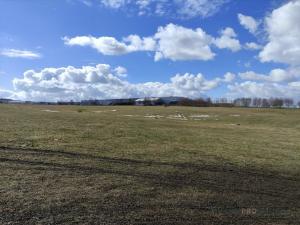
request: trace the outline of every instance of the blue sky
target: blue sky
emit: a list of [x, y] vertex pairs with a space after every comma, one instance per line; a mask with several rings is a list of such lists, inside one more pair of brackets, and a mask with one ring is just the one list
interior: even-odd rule
[[[299, 1], [269, 0], [238, 1], [230, 0], [168, 0], [42, 0], [0, 0], [0, 97], [11, 97], [21, 99], [48, 100], [96, 98], [137, 97], [160, 95], [180, 95], [190, 97], [210, 96], [215, 97], [235, 97], [246, 96], [269, 97], [274, 96], [298, 98], [300, 92], [299, 53], [300, 44]], [[286, 29], [293, 28], [288, 38]], [[109, 66], [103, 69], [99, 64]], [[76, 75], [83, 79], [75, 79]], [[281, 22], [283, 17], [287, 22]], [[130, 35], [136, 35], [133, 40]]]

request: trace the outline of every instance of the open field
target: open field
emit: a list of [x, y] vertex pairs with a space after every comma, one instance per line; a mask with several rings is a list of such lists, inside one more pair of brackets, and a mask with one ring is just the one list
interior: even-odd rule
[[298, 225], [300, 221], [300, 110], [267, 109], [211, 108], [168, 107], [102, 107], [56, 106], [0, 105], [0, 224], [100, 224], [141, 225], [145, 224], [180, 225], [265, 224], [280, 225], [287, 224]]

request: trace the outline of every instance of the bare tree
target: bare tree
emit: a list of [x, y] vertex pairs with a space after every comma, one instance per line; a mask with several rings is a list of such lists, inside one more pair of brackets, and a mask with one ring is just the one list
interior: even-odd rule
[[249, 107], [251, 104], [252, 99], [250, 98], [239, 98], [235, 100], [234, 99], [234, 103], [236, 106], [245, 107]]
[[260, 98], [255, 98], [253, 99], [252, 100], [252, 105], [255, 107], [262, 107], [262, 99]]
[[290, 108], [292, 105], [293, 107], [294, 101], [294, 100], [290, 98], [286, 98], [282, 101], [284, 101], [284, 106]]
[[219, 103], [228, 103], [228, 99], [223, 97], [224, 98], [220, 98]]
[[270, 107], [270, 103], [268, 99], [264, 98], [261, 100], [261, 106], [264, 108], [269, 108]]
[[270, 101], [270, 105], [273, 107], [280, 108], [282, 107], [284, 102], [283, 99], [279, 98], [272, 98], [268, 101]]

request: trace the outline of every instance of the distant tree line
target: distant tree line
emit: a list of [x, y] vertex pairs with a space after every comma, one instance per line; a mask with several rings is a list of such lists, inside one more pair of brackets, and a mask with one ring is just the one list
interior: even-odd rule
[[202, 107], [234, 107], [234, 105], [232, 101], [231, 103], [228, 99], [224, 98], [218, 99], [214, 102], [210, 99], [212, 98], [203, 98], [193, 99], [185, 98], [178, 102], [176, 105], [181, 106], [185, 106]]
[[177, 103], [177, 105], [184, 106], [205, 107], [245, 107], [266, 108], [289, 108], [297, 106], [300, 107], [300, 101], [296, 104], [292, 98], [239, 98], [232, 100], [228, 100], [227, 98], [223, 98], [217, 99], [213, 102], [210, 98], [189, 99], [187, 98]]
[[[237, 98], [233, 100], [228, 99], [224, 98], [215, 99], [214, 101], [210, 98], [201, 98], [193, 99], [181, 97], [167, 97], [165, 98], [144, 98], [139, 105], [149, 106], [160, 105], [170, 106], [171, 105], [182, 106], [205, 107], [244, 107], [267, 108], [293, 108], [298, 106], [300, 109], [300, 101], [296, 102], [291, 98]], [[47, 102], [17, 101], [9, 99], [0, 98], [0, 104], [47, 104], [55, 105], [53, 104], [61, 105], [137, 105], [137, 98], [125, 99], [117, 99], [95, 100], [85, 100], [78, 102], [72, 101]]]
[[[244, 107], [248, 107], [267, 108], [271, 107], [274, 108], [281, 108], [283, 107], [290, 108], [294, 106], [294, 100], [291, 98], [268, 98], [270, 99], [264, 98], [238, 98], [233, 101], [233, 103], [235, 106]], [[300, 100], [298, 103], [299, 107], [300, 105]]]
[[195, 99], [183, 98], [185, 99], [183, 99], [176, 104], [182, 106], [186, 106], [203, 107], [209, 107], [213, 105], [213, 104], [210, 98], [204, 99], [203, 98]]

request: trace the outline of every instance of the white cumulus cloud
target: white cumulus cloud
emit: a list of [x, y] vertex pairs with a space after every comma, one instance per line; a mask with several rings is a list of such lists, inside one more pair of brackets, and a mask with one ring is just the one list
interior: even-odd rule
[[114, 71], [115, 72], [117, 76], [122, 77], [126, 77], [127, 75], [127, 69], [121, 66], [119, 66], [115, 68]]
[[263, 74], [252, 71], [243, 72], [238, 74], [243, 81], [228, 85], [229, 91], [228, 95], [232, 97], [261, 97], [265, 98], [276, 97], [287, 97], [297, 99], [299, 99], [300, 89], [300, 67], [289, 67], [291, 68], [283, 69], [279, 68], [273, 69], [267, 74]]
[[263, 48], [264, 47], [254, 42], [248, 42], [246, 43], [245, 44], [245, 49], [252, 50], [259, 50]]
[[141, 37], [137, 35], [130, 35], [124, 38], [120, 41], [113, 37], [108, 37], [104, 36], [100, 37], [86, 36], [79, 36], [70, 38], [65, 36], [63, 39], [65, 44], [71, 46], [88, 46], [93, 48], [105, 55], [121, 55], [139, 51], [155, 52], [155, 61], [163, 59], [169, 59], [174, 61], [183, 60], [202, 60], [204, 61], [213, 59], [215, 55], [211, 48], [212, 44], [222, 49], [229, 49], [234, 52], [235, 52], [241, 49], [241, 45], [234, 30], [228, 27], [221, 31], [221, 37], [215, 38], [208, 34], [201, 28], [192, 29], [170, 23], [168, 25], [159, 27], [154, 35], [147, 37]]
[[71, 46], [77, 45], [80, 46], [87, 46], [91, 47], [95, 49], [99, 52], [105, 55], [121, 55], [126, 54], [137, 51], [149, 51], [154, 50], [155, 46], [155, 41], [151, 38], [145, 38], [141, 39], [138, 35], [131, 35], [127, 37], [122, 41], [119, 41], [113, 37], [98, 37], [98, 38], [90, 36], [79, 36], [71, 38], [65, 37], [63, 39], [65, 44]]
[[89, 46], [96, 49], [99, 52], [106, 55], [120, 55], [125, 54], [130, 52], [129, 47], [124, 43], [118, 42], [115, 38], [111, 37], [101, 37], [97, 38], [90, 36], [79, 36], [70, 39], [66, 37], [63, 38], [64, 41], [66, 45], [72, 46], [76, 45], [81, 46]]
[[195, 29], [195, 30], [172, 24], [169, 24], [165, 27], [159, 27], [157, 32], [154, 37], [158, 42], [158, 47], [155, 56], [155, 61], [165, 58], [170, 59], [174, 61], [179, 60], [208, 60], [213, 59], [215, 55], [211, 50], [210, 45], [212, 38], [208, 35], [200, 28]]
[[300, 94], [300, 86], [299, 84], [294, 82], [286, 84], [282, 84], [266, 82], [260, 83], [262, 82], [248, 81], [244, 81], [246, 82], [232, 84], [228, 86], [229, 90], [228, 96], [233, 97], [231, 98], [240, 97], [258, 97], [262, 98], [281, 97], [286, 97], [296, 99], [294, 98], [299, 98]]
[[270, 61], [289, 64], [290, 65], [300, 65], [300, 12], [300, 0], [294, 0], [296, 1], [291, 1], [280, 7], [274, 10], [265, 20], [266, 27], [266, 31], [268, 35], [268, 42], [259, 55], [261, 61], [264, 62], [270, 62]]
[[229, 83], [235, 80], [236, 76], [235, 74], [228, 72], [224, 75], [224, 82], [228, 82]]
[[243, 73], [239, 73], [240, 78], [246, 80], [251, 80], [273, 82], [285, 82], [298, 81], [296, 80], [300, 79], [300, 70], [299, 68], [295, 68], [283, 69], [278, 68], [271, 70], [269, 74], [268, 75], [262, 74], [257, 73], [252, 71], [248, 71]]
[[11, 91], [3, 89], [0, 87], [0, 98], [12, 98], [14, 95], [15, 94]]
[[229, 49], [234, 52], [238, 51], [241, 49], [241, 45], [238, 39], [236, 39], [237, 36], [235, 32], [232, 28], [228, 27], [221, 31], [221, 37], [217, 38], [214, 40], [214, 44], [219, 48], [222, 49], [226, 48]]
[[106, 64], [101, 64], [94, 66], [84, 66], [80, 68], [76, 68], [71, 66], [58, 68], [45, 68], [40, 71], [29, 70], [25, 71], [22, 78], [16, 78], [13, 80], [14, 90], [14, 96], [22, 100], [48, 101], [69, 100], [97, 99], [118, 98], [161, 96], [174, 96], [201, 97], [204, 93], [217, 87], [224, 82], [230, 82], [234, 79], [234, 75], [229, 73], [222, 77], [209, 80], [204, 77], [201, 73], [197, 74], [177, 74], [170, 78], [170, 82], [163, 83], [159, 82], [131, 83], [120, 78], [120, 74], [127, 73], [126, 69], [122, 67], [113, 68]]
[[250, 32], [250, 33], [255, 34], [256, 30], [257, 31], [259, 24], [260, 23], [253, 18], [254, 17], [244, 15], [240, 13], [239, 12], [238, 17], [239, 21], [242, 26]]

